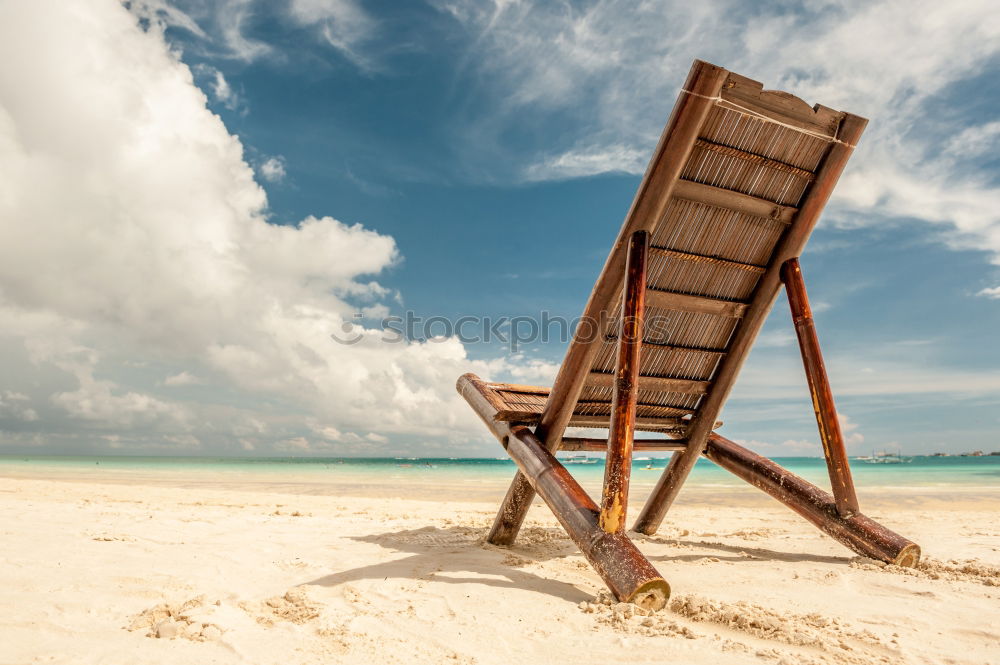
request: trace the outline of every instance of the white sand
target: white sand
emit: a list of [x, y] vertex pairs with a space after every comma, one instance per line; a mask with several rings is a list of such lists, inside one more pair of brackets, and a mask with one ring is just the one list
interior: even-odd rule
[[481, 543], [495, 506], [488, 503], [306, 495], [161, 483], [71, 482], [22, 477], [0, 479], [0, 663], [474, 663], [642, 663], [999, 663], [1000, 655], [1000, 506], [997, 494], [939, 495], [929, 499], [868, 496], [869, 514], [923, 545], [926, 564], [917, 571], [892, 570], [860, 559], [766, 497], [752, 493], [696, 491], [685, 494], [659, 535], [638, 542], [675, 591], [670, 608], [650, 616], [607, 601], [600, 581], [543, 507], [534, 509], [518, 546], [504, 551]]

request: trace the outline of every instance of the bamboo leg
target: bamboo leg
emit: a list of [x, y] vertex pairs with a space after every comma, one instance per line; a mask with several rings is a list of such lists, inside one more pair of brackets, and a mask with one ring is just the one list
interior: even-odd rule
[[785, 286], [805, 369], [815, 414], [837, 508], [841, 516], [846, 517], [860, 511], [847, 454], [831, 388], [823, 359], [806, 289], [798, 259], [792, 257], [782, 265], [781, 278]]
[[850, 549], [864, 556], [901, 566], [916, 566], [920, 557], [920, 547], [860, 513], [844, 516], [838, 512], [833, 496], [783, 468], [772, 461], [754, 453], [713, 432], [709, 437], [704, 454], [712, 461], [775, 498]]
[[647, 609], [662, 609], [670, 595], [669, 585], [623, 532], [608, 533], [599, 526], [599, 509], [573, 477], [544, 446], [528, 427], [495, 420], [496, 409], [484, 395], [486, 388], [478, 377], [467, 373], [459, 379], [457, 388], [505, 448], [531, 486], [546, 502], [568, 534], [617, 598], [621, 601], [634, 603]]
[[486, 540], [493, 545], [506, 546], [513, 544], [535, 496], [535, 491], [525, 475], [518, 471], [502, 502]]
[[616, 377], [614, 387], [600, 516], [600, 526], [609, 533], [623, 533], [626, 518], [637, 400], [640, 356], [642, 344], [649, 232], [637, 231], [630, 237], [626, 268], [626, 278], [622, 303]]

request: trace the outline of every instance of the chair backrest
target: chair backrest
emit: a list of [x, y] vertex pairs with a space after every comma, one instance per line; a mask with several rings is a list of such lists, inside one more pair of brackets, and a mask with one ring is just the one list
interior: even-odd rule
[[778, 293], [780, 264], [800, 253], [867, 121], [860, 117], [821, 106], [812, 107], [788, 93], [762, 90], [762, 84], [701, 61], [695, 61], [614, 247], [589, 301], [584, 317], [599, 322], [604, 312], [610, 314], [595, 336], [593, 329], [577, 332], [551, 394], [534, 397], [548, 400], [540, 420], [549, 428], [606, 426], [612, 399], [625, 244], [633, 231], [643, 228], [651, 233], [646, 302], [646, 324], [641, 359], [636, 429], [669, 432], [676, 437], [707, 436]]

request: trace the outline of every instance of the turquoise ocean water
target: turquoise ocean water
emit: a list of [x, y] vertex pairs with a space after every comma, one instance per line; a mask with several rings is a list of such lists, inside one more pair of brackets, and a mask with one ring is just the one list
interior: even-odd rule
[[[0, 455], [0, 475], [36, 475], [49, 473], [54, 477], [87, 477], [96, 474], [123, 480], [149, 478], [167, 474], [191, 479], [210, 478], [263, 482], [344, 483], [374, 482], [407, 484], [412, 483], [505, 483], [515, 471], [515, 465], [508, 459], [402, 458], [315, 458], [297, 457], [275, 458], [166, 457], [111, 456], [88, 457]], [[1000, 456], [964, 457], [940, 457], [918, 456], [906, 464], [870, 464], [857, 460], [850, 461], [857, 485], [867, 487], [955, 487], [994, 489], [1000, 488]], [[828, 484], [823, 458], [785, 457], [774, 460], [793, 472], [821, 486]], [[717, 486], [741, 486], [744, 482], [706, 460], [699, 460], [689, 482], [696, 485]], [[634, 461], [632, 485], [653, 485], [668, 460], [660, 459]], [[566, 465], [583, 484], [600, 483], [604, 471], [603, 459], [589, 464], [570, 463]]]

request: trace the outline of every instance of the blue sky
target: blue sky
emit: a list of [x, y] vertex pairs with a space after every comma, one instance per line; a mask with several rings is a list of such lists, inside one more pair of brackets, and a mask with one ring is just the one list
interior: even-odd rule
[[[529, 343], [512, 355], [503, 344], [463, 344], [455, 339], [380, 343], [379, 319], [409, 310], [420, 317], [579, 315], [691, 62], [700, 57], [815, 102], [865, 115], [872, 123], [802, 260], [851, 450], [898, 448], [910, 453], [1000, 448], [1000, 158], [1000, 19], [990, 3], [677, 3], [288, 0], [23, 2], [0, 0], [0, 55], [24, 65], [0, 71], [0, 222], [6, 239], [0, 253], [0, 452], [494, 456], [499, 451], [454, 393], [454, 379], [469, 369], [492, 379], [548, 384], [565, 349], [563, 342]], [[770, 454], [820, 454], [788, 312], [780, 300], [724, 414], [727, 434]], [[343, 347], [328, 338], [347, 321], [366, 333], [362, 343]]]

